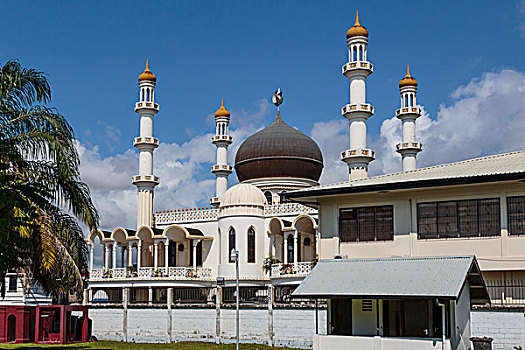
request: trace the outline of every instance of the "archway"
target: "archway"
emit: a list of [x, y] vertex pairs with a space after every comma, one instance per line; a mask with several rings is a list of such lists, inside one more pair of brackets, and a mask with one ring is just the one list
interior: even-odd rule
[[16, 340], [16, 318], [14, 315], [10, 315], [8, 318], [8, 330], [7, 334], [8, 336], [7, 341], [10, 342], [15, 342]]

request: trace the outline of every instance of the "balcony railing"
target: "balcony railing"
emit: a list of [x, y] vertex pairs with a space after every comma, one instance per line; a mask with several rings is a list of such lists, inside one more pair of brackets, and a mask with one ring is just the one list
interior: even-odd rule
[[303, 277], [307, 276], [312, 269], [316, 264], [313, 262], [300, 262], [296, 263], [285, 263], [273, 264], [271, 272], [271, 278]]
[[156, 269], [153, 267], [141, 267], [134, 271], [124, 268], [120, 268], [110, 269], [106, 271], [103, 269], [92, 269], [90, 277], [90, 281], [109, 280], [122, 280], [126, 279], [137, 280], [156, 280], [160, 279], [179, 280], [210, 279], [211, 277], [211, 268], [197, 268], [195, 269], [191, 267], [168, 267], [167, 273], [165, 267], [160, 267]]
[[486, 280], [485, 282], [493, 306], [510, 307], [521, 307], [525, 306], [525, 280]]

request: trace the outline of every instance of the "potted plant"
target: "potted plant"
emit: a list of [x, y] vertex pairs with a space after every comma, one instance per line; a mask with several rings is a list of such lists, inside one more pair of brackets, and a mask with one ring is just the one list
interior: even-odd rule
[[281, 269], [281, 273], [284, 274], [292, 274], [293, 272], [293, 264], [289, 263], [285, 264], [282, 264]]
[[103, 278], [111, 278], [112, 276], [112, 271], [110, 270], [106, 270], [103, 275]]
[[192, 278], [196, 275], [197, 274], [195, 274], [193, 269], [191, 269], [187, 271], [187, 277]]
[[271, 255], [270, 256], [265, 258], [262, 265], [262, 269], [266, 275], [271, 273], [272, 265], [280, 263], [280, 261]]
[[131, 265], [126, 267], [126, 273], [127, 277], [137, 277], [137, 267]]
[[162, 277], [163, 275], [163, 271], [159, 269], [155, 271], [154, 274], [155, 277]]

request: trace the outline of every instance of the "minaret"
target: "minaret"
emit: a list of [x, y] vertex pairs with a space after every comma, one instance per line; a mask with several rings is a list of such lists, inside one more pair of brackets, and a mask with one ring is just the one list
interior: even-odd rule
[[405, 77], [400, 81], [399, 86], [401, 98], [401, 108], [396, 111], [396, 117], [402, 121], [402, 142], [396, 145], [396, 151], [402, 155], [402, 167], [403, 171], [416, 170], [416, 154], [422, 150], [422, 144], [416, 141], [416, 132], [415, 123], [417, 118], [421, 116], [421, 109], [416, 102], [417, 84], [418, 86], [417, 80], [410, 75], [409, 67], [407, 64], [407, 72]]
[[233, 169], [232, 166], [228, 165], [228, 147], [232, 142], [232, 138], [229, 134], [229, 128], [230, 112], [224, 108], [224, 99], [222, 99], [221, 107], [215, 112], [216, 130], [216, 134], [212, 138], [212, 143], [217, 147], [216, 164], [212, 166], [212, 172], [216, 177], [216, 197], [210, 199], [211, 205], [216, 207], [219, 205], [222, 198], [228, 187], [228, 176], [232, 173]]
[[371, 104], [366, 103], [366, 78], [373, 73], [373, 66], [367, 59], [368, 30], [359, 23], [358, 11], [357, 11], [355, 25], [348, 30], [346, 35], [348, 48], [348, 62], [342, 68], [342, 74], [350, 80], [350, 103], [342, 107], [342, 116], [346, 118], [350, 124], [350, 149], [341, 153], [341, 160], [347, 164], [349, 168], [349, 181], [356, 180], [368, 177], [368, 164], [375, 158], [375, 154], [372, 150], [367, 148], [367, 119], [373, 115], [374, 109]]
[[138, 148], [139, 152], [139, 175], [133, 176], [133, 184], [137, 187], [138, 191], [137, 229], [143, 226], [147, 226], [151, 227], [153, 224], [153, 195], [154, 189], [160, 182], [159, 177], [153, 175], [153, 151], [159, 146], [159, 140], [153, 137], [153, 117], [159, 110], [159, 105], [155, 103], [154, 94], [156, 83], [156, 77], [149, 69], [148, 59], [145, 70], [138, 76], [139, 86], [139, 101], [135, 105], [135, 110], [140, 116], [140, 136], [134, 139], [134, 146]]

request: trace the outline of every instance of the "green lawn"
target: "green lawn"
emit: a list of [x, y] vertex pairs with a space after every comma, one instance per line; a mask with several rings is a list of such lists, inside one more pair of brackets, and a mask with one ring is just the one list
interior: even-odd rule
[[[212, 350], [235, 349], [235, 344], [219, 344], [204, 342], [183, 342], [168, 344], [156, 344], [134, 343], [128, 343], [113, 341], [97, 341], [99, 342], [83, 343], [65, 346], [55, 345], [23, 344], [12, 345], [10, 344], [0, 344], [0, 349], [85, 349], [128, 349], [132, 350], [147, 349], [151, 349], [196, 350]], [[240, 344], [240, 350], [293, 350], [289, 348], [275, 347], [270, 347], [265, 345], [253, 344]]]

